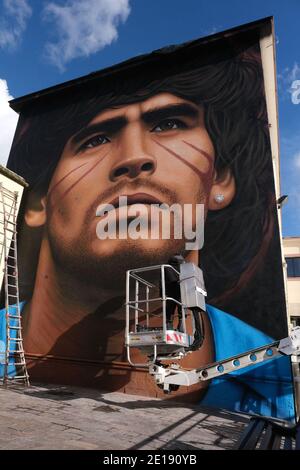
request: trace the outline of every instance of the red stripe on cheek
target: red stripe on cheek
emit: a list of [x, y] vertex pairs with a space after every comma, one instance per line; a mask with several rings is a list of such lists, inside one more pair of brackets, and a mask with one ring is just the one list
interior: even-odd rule
[[184, 158], [178, 154], [173, 150], [169, 148], [163, 144], [153, 139], [157, 145], [158, 145], [164, 149], [173, 156], [178, 159], [192, 170], [198, 177], [201, 181], [205, 189], [207, 196], [210, 189], [212, 183], [211, 179], [212, 167], [212, 163], [211, 161], [210, 166], [207, 172], [202, 171], [194, 165], [189, 162]]
[[[97, 162], [87, 171], [82, 175], [68, 188], [65, 191], [62, 195], [57, 202], [57, 203], [62, 201], [80, 181], [81, 181], [92, 171], [104, 160], [109, 153], [108, 151], [101, 159], [97, 160]], [[53, 204], [52, 208], [50, 205], [49, 212], [50, 212], [49, 216], [51, 216], [55, 207]], [[82, 164], [81, 167], [83, 166]]]
[[184, 140], [183, 141], [184, 143], [190, 147], [197, 151], [203, 156], [205, 157], [209, 165], [208, 169], [205, 173], [210, 177], [212, 176], [214, 167], [213, 162], [214, 164], [214, 157], [209, 154], [205, 151], [198, 147]]
[[86, 162], [82, 164], [73, 169], [58, 181], [51, 189], [48, 194], [47, 199], [48, 199], [50, 204], [51, 204], [51, 198], [54, 191], [64, 180], [74, 172], [81, 168], [89, 163], [90, 162]]
[[184, 143], [200, 153], [203, 156], [207, 159], [211, 167], [214, 159], [213, 156], [212, 156], [205, 151], [198, 147], [193, 144], [190, 143], [184, 140], [183, 141]]

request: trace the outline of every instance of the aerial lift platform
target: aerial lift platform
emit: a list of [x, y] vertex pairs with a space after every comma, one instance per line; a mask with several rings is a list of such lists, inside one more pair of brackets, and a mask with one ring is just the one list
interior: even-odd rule
[[[206, 293], [201, 269], [193, 263], [182, 263], [178, 272], [173, 266], [166, 264], [145, 267], [127, 271], [126, 280], [126, 321], [125, 340], [128, 362], [133, 366], [147, 369], [157, 384], [167, 393], [183, 385], [188, 386], [218, 377], [231, 372], [285, 355], [300, 355], [300, 327], [296, 327], [291, 330], [290, 336], [271, 343], [196, 369], [188, 370], [181, 367], [178, 361], [201, 346], [204, 337], [202, 314], [205, 310], [205, 299]], [[180, 284], [181, 299], [177, 299], [167, 296], [166, 279], [166, 269], [174, 270]], [[134, 363], [131, 358], [131, 348], [138, 348], [147, 358], [144, 363]], [[171, 327], [166, 314], [167, 302], [174, 302], [180, 315], [175, 313]], [[187, 332], [187, 319], [190, 314], [193, 326], [193, 332]]]

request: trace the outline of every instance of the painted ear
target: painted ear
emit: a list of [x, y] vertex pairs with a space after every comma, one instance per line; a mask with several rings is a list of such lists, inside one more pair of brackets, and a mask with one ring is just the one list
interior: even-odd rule
[[29, 197], [25, 213], [25, 220], [26, 224], [30, 227], [39, 227], [45, 224], [46, 220], [46, 197], [40, 197], [36, 195], [32, 194]]
[[224, 208], [228, 206], [234, 198], [236, 191], [235, 179], [230, 169], [226, 168], [227, 169], [222, 170], [219, 174], [215, 171], [213, 183], [210, 194], [208, 204], [208, 210], [219, 210]]

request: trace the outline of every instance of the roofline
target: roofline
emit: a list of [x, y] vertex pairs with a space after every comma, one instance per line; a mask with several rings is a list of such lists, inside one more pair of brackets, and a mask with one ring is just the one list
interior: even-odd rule
[[24, 178], [18, 175], [11, 170], [1, 165], [0, 166], [0, 174], [2, 174], [12, 180], [23, 186], [25, 188], [29, 186], [27, 182], [26, 182]]
[[217, 40], [225, 36], [232, 35], [238, 33], [242, 30], [244, 32], [264, 26], [268, 23], [272, 23], [273, 19], [273, 16], [269, 16], [252, 22], [237, 26], [236, 27], [201, 38], [176, 45], [171, 45], [158, 49], [146, 54], [140, 55], [122, 62], [98, 71], [92, 72], [87, 75], [80, 77], [23, 96], [9, 101], [10, 107], [19, 114], [25, 106], [34, 101], [43, 99], [51, 95], [57, 94], [67, 90], [73, 87], [82, 85], [89, 82], [123, 70], [128, 70], [146, 62], [153, 62], [165, 55], [168, 54], [170, 55], [185, 47], [191, 48], [210, 42]]
[[282, 240], [296, 239], [300, 239], [300, 235], [298, 236], [285, 236], [281, 237], [284, 239]]

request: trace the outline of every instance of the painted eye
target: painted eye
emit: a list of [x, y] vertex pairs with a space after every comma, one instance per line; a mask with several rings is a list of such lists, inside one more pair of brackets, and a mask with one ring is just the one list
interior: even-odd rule
[[103, 145], [104, 144], [105, 144], [111, 141], [105, 136], [103, 135], [97, 135], [89, 139], [82, 145], [81, 144], [80, 150], [88, 149]]
[[162, 132], [170, 130], [187, 128], [186, 124], [180, 120], [178, 119], [166, 119], [162, 121], [158, 124], [158, 125], [153, 128], [151, 132]]

